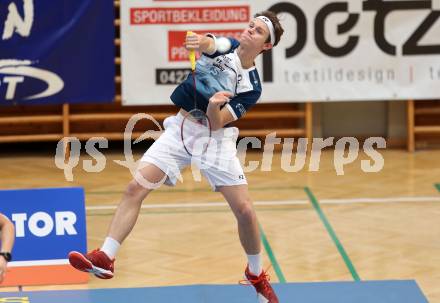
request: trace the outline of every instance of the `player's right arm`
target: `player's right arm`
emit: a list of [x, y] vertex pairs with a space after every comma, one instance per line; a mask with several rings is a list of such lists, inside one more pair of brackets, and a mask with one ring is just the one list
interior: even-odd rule
[[209, 36], [204, 35], [200, 35], [195, 33], [193, 35], [189, 35], [186, 37], [185, 44], [186, 49], [191, 50], [193, 49], [203, 53], [209, 54], [213, 54], [215, 51], [215, 42], [213, 38]]

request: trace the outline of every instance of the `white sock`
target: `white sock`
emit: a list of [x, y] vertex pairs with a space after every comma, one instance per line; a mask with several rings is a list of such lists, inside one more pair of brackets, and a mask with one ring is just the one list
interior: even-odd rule
[[250, 273], [251, 273], [254, 275], [258, 276], [261, 274], [262, 270], [262, 260], [261, 253], [260, 253], [256, 255], [247, 255], [249, 268]]
[[106, 238], [100, 250], [104, 252], [110, 259], [114, 259], [117, 253], [120, 246], [120, 243], [114, 239], [110, 237], [106, 237]]

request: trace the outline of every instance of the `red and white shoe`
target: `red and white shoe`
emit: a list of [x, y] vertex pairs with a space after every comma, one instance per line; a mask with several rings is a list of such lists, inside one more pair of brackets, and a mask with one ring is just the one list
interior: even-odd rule
[[73, 251], [68, 254], [70, 264], [76, 269], [84, 272], [88, 272], [93, 274], [97, 277], [103, 279], [109, 279], [113, 278], [114, 274], [114, 259], [112, 260], [103, 252], [98, 249], [90, 252], [85, 255], [79, 252]]
[[253, 275], [249, 270], [248, 266], [245, 271], [245, 275], [247, 282], [251, 284], [256, 290], [259, 303], [280, 303], [272, 287], [269, 282], [270, 278], [267, 273], [268, 272], [263, 271], [259, 276]]

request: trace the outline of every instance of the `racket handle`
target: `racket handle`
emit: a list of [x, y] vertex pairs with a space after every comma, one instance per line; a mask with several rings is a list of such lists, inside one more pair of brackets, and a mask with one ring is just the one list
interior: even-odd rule
[[[195, 50], [193, 49], [191, 50], [189, 50], [189, 59], [191, 64], [191, 68], [193, 72], [195, 69], [196, 61]], [[191, 31], [187, 31], [186, 35], [187, 37], [195, 34]]]

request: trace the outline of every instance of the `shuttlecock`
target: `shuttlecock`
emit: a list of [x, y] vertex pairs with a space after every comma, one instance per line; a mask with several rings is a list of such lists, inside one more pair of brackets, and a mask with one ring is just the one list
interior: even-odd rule
[[216, 48], [216, 50], [221, 53], [225, 53], [229, 51], [231, 47], [231, 43], [229, 39], [225, 37], [220, 37], [216, 39], [216, 44], [215, 42]]

